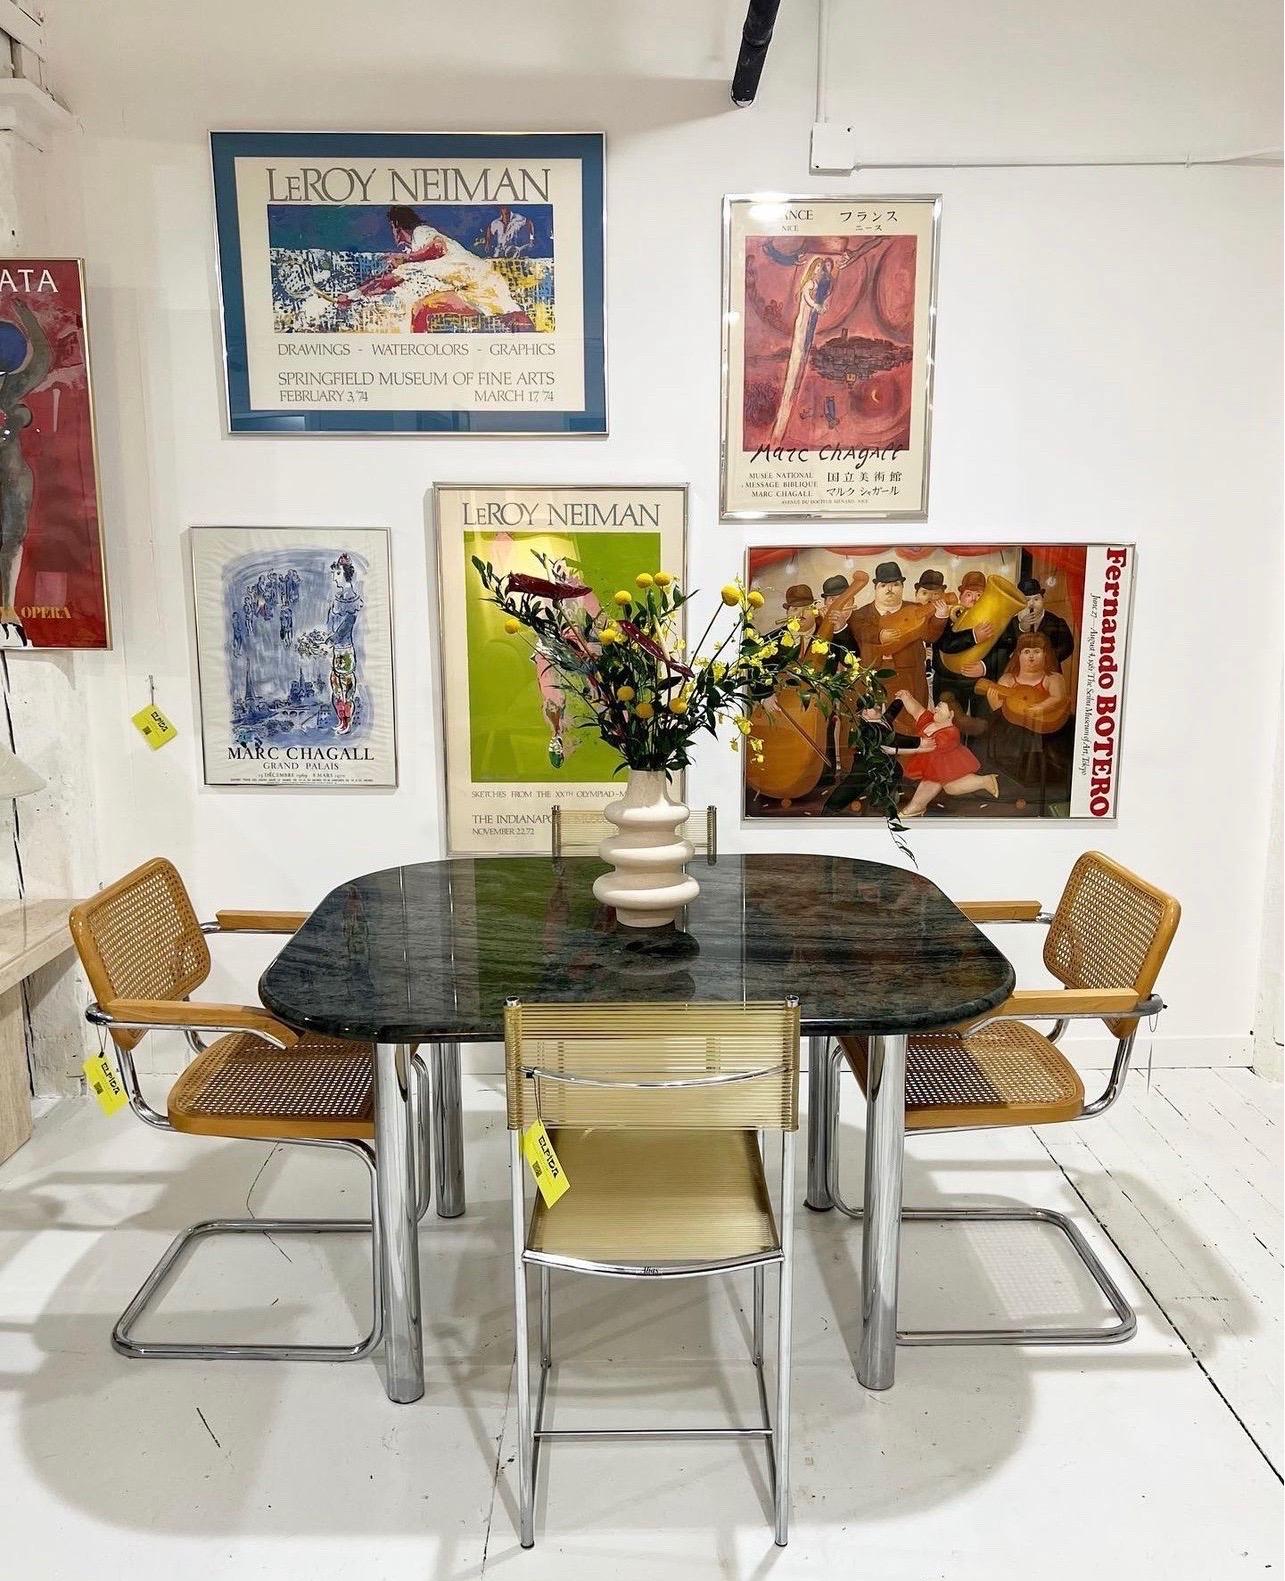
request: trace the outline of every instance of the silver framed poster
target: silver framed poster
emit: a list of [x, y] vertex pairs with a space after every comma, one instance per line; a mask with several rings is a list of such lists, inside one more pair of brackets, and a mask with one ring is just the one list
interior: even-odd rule
[[551, 666], [538, 660], [523, 632], [506, 631], [502, 612], [485, 598], [473, 557], [500, 572], [547, 578], [552, 568], [573, 572], [592, 592], [564, 608], [574, 615], [596, 615], [617, 590], [634, 588], [637, 574], [662, 569], [683, 580], [687, 512], [687, 485], [436, 485], [433, 491], [437, 541], [448, 853], [453, 854], [548, 853], [552, 806], [598, 810], [622, 794], [621, 759], [592, 732], [576, 728], [576, 716]]
[[[884, 732], [883, 748], [897, 763], [896, 803], [902, 817], [958, 822], [1108, 820], [1116, 817], [1135, 550], [1131, 543], [1004, 543], [959, 545], [779, 545], [748, 549], [745, 585], [763, 596], [753, 621], [764, 632], [796, 619], [804, 645], [816, 642], [856, 653], [864, 667], [881, 673], [888, 703], [880, 715], [862, 714]], [[797, 696], [783, 690], [756, 709], [752, 725], [763, 745], [757, 758], [744, 763], [745, 819], [881, 817], [850, 746], [842, 709], [829, 716], [802, 709]]]
[[345, 789], [396, 786], [397, 772], [388, 532], [381, 528], [209, 527], [194, 527], [190, 532], [204, 777], [207, 785]]
[[229, 429], [231, 433], [593, 435], [607, 432], [604, 321], [604, 139], [602, 133], [327, 133], [211, 132]]
[[927, 515], [938, 235], [941, 201], [939, 196], [832, 197], [764, 195], [723, 198], [723, 311], [721, 516], [729, 521], [924, 520]]

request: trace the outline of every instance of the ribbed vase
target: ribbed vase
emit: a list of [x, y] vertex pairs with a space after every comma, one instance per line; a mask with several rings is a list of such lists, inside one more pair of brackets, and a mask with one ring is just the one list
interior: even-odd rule
[[630, 770], [623, 797], [605, 807], [604, 815], [617, 831], [600, 842], [599, 855], [614, 869], [594, 880], [593, 893], [600, 902], [613, 907], [622, 926], [641, 928], [657, 927], [674, 922], [679, 911], [699, 894], [699, 883], [685, 872], [685, 864], [693, 858], [694, 846], [677, 832], [690, 815], [687, 806], [670, 798], [667, 777], [662, 771]]

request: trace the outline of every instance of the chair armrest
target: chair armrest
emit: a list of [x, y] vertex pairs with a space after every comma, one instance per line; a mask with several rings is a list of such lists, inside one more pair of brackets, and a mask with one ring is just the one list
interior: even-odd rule
[[296, 932], [308, 918], [309, 912], [242, 910], [219, 910], [215, 914], [216, 931], [226, 933], [234, 932], [283, 933], [288, 934]]
[[260, 1008], [228, 1004], [148, 1000], [118, 1000], [109, 1001], [87, 1013], [90, 1020], [98, 1024], [136, 1029], [204, 1030], [226, 1033], [237, 1032], [251, 1033], [279, 1047], [289, 1048], [298, 1042], [301, 1035]]
[[1134, 988], [1113, 988], [1107, 989], [1049, 988], [1016, 991], [992, 1011], [971, 1024], [975, 1027], [999, 1019], [1090, 1018], [1128, 1015], [1144, 1001]]
[[1042, 914], [1041, 904], [1037, 901], [956, 901], [957, 908], [968, 918], [976, 923], [1021, 922], [1031, 922], [1039, 920]]

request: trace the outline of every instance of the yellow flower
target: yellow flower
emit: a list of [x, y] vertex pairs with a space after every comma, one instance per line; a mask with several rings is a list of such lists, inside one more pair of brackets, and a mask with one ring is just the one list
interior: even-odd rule
[[689, 706], [688, 702], [684, 697], [676, 696], [671, 698], [668, 704], [669, 711], [676, 715], [682, 715], [688, 712]]
[[737, 752], [739, 748], [739, 741], [734, 739], [729, 744], [730, 748], [733, 752]]
[[651, 574], [644, 572], [637, 575], [635, 579], [637, 586], [641, 589], [645, 589], [650, 587], [654, 584], [654, 579]]
[[711, 667], [712, 674], [716, 680], [720, 680], [727, 674], [727, 665], [722, 661], [715, 661]]
[[762, 738], [750, 737], [750, 746], [756, 753], [761, 752], [763, 747], [763, 742]]
[[620, 641], [621, 634], [617, 628], [613, 625], [606, 625], [600, 633], [600, 641], [603, 646], [609, 646]]
[[786, 624], [786, 628], [789, 632], [797, 634], [801, 629], [800, 621], [796, 618], [791, 618]]
[[670, 585], [674, 580], [671, 574], [663, 570], [659, 570], [654, 577], [654, 582], [657, 587], [664, 588]]
[[739, 605], [741, 601], [741, 591], [735, 584], [727, 584], [722, 587], [720, 594], [722, 601], [726, 606], [731, 607]]
[[813, 641], [812, 648], [812, 652], [823, 656], [829, 652], [830, 645], [828, 641], [821, 640]]
[[613, 596], [614, 603], [622, 607], [627, 607], [632, 604], [632, 597], [626, 590], [618, 590]]
[[634, 699], [636, 695], [635, 689], [628, 685], [622, 685], [616, 689], [616, 697], [619, 701], [628, 702]]
[[750, 731], [751, 726], [748, 720], [744, 718], [738, 717], [735, 722], [737, 728], [742, 735], [748, 735]]
[[521, 628], [521, 624], [516, 618], [507, 618], [504, 623], [504, 630], [509, 634], [516, 634]]
[[756, 590], [751, 590], [747, 596], [747, 601], [750, 606], [755, 609], [762, 608], [765, 602], [764, 595], [760, 592]]
[[644, 720], [648, 720], [652, 718], [654, 714], [654, 709], [652, 704], [647, 701], [642, 701], [637, 704], [635, 711], [637, 718]]
[[778, 641], [780, 648], [785, 649], [793, 648], [796, 644], [796, 638], [788, 629], [779, 636]]

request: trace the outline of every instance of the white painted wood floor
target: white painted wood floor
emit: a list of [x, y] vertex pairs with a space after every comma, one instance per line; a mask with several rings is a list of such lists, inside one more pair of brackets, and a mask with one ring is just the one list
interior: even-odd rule
[[[173, 1577], [378, 1581], [499, 1576], [615, 1581], [656, 1577], [869, 1577], [873, 1581], [1208, 1581], [1278, 1572], [1281, 1560], [1281, 1091], [1242, 1071], [1138, 1072], [1113, 1112], [1083, 1126], [914, 1140], [907, 1159], [907, 1201], [1023, 1200], [1072, 1212], [1139, 1310], [1140, 1335], [1124, 1348], [902, 1350], [895, 1389], [875, 1396], [857, 1386], [849, 1360], [858, 1309], [859, 1229], [837, 1215], [798, 1214], [792, 1536], [787, 1550], [772, 1546], [759, 1450], [724, 1444], [556, 1444], [541, 1460], [535, 1551], [516, 1546], [507, 1180], [498, 1080], [466, 1076], [469, 1212], [456, 1222], [427, 1219], [422, 1230], [428, 1393], [415, 1407], [388, 1404], [374, 1365], [128, 1363], [109, 1351], [109, 1325], [174, 1232], [192, 1219], [228, 1212], [357, 1214], [365, 1191], [356, 1164], [323, 1154], [167, 1136], [77, 1102], [57, 1105], [0, 1175], [0, 1575], [22, 1581]], [[673, 1288], [567, 1279], [556, 1286], [554, 1421], [671, 1424], [736, 1416], [754, 1405], [753, 1374], [745, 1359], [747, 1291], [728, 1280]], [[364, 1248], [303, 1240], [205, 1245], [189, 1263], [152, 1324], [187, 1337], [354, 1335], [368, 1310]], [[1001, 1319], [1066, 1321], [1098, 1306], [1055, 1239], [1039, 1227], [912, 1226], [906, 1231], [902, 1315], [909, 1326]], [[844, 1175], [859, 1174], [858, 1105], [845, 1093]]]

